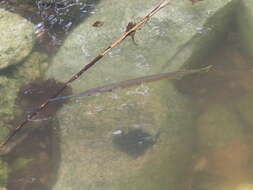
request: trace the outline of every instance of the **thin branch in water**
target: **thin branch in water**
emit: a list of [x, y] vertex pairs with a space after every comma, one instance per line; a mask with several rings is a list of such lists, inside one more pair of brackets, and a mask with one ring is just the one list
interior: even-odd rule
[[155, 14], [171, 2], [171, 0], [164, 0], [155, 8], [141, 20], [134, 25], [133, 26], [133, 27], [126, 31], [118, 38], [107, 48], [90, 62], [86, 65], [66, 82], [64, 83], [63, 87], [58, 90], [55, 94], [50, 97], [42, 104], [38, 107], [37, 111], [34, 112], [28, 117], [9, 134], [5, 140], [5, 141], [0, 144], [0, 149], [2, 149], [18, 132], [19, 131], [34, 117], [42, 110], [47, 107], [47, 105], [51, 102], [48, 100], [58, 97], [70, 84], [71, 83], [77, 79], [87, 70], [94, 65], [102, 58], [110, 52], [114, 47], [118, 45], [127, 37], [131, 34], [132, 34], [141, 26], [145, 23]]
[[208, 72], [211, 68], [212, 67], [211, 65], [200, 69], [190, 70], [185, 71], [171, 72], [158, 74], [147, 76], [142, 77], [128, 80], [114, 83], [106, 85], [99, 87], [93, 88], [80, 93], [66, 96], [61, 96], [54, 98], [48, 100], [51, 102], [78, 97], [85, 97], [94, 95], [100, 93], [112, 91], [113, 89], [129, 87], [130, 86], [134, 86], [154, 81], [165, 79], [177, 79], [185, 76], [194, 74], [202, 72]]

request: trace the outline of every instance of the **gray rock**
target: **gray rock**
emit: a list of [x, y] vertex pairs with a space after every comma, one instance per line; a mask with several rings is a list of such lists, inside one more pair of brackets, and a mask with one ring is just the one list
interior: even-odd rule
[[253, 28], [253, 0], [241, 0], [240, 2], [240, 6], [238, 10], [238, 17], [237, 15], [238, 23], [238, 30], [240, 33], [240, 39], [242, 42], [245, 50], [252, 58], [253, 56], [253, 40], [252, 36]]
[[0, 69], [4, 68], [10, 65], [15, 64], [19, 62], [25, 58], [31, 51], [33, 47], [34, 43], [34, 35], [33, 24], [21, 17], [13, 13], [0, 9]]
[[[58, 180], [53, 190], [79, 190], [83, 189], [110, 190], [132, 190], [177, 189], [186, 188], [181, 180], [190, 159], [194, 132], [192, 128], [193, 112], [189, 107], [189, 102], [180, 94], [169, 81], [165, 80], [139, 86], [128, 88], [111, 93], [102, 94], [97, 97], [73, 100], [62, 108], [57, 117], [59, 123], [61, 142], [60, 147], [61, 157]], [[206, 0], [193, 6], [189, 1], [175, 1], [156, 15], [144, 26], [136, 32], [135, 38], [137, 46], [128, 38], [92, 68], [76, 81], [72, 85], [74, 93], [90, 88], [109, 83], [161, 72], [178, 70], [197, 57], [202, 56], [220, 39], [228, 23], [236, 1], [230, 0], [220, 0], [214, 1]], [[83, 66], [104, 49], [125, 30], [126, 25], [131, 21], [136, 21], [145, 16], [158, 1], [152, 0], [148, 3], [138, 0], [126, 4], [125, 1], [107, 0], [101, 2], [95, 9], [95, 14], [90, 17], [70, 34], [53, 61], [47, 72], [47, 78], [52, 77], [63, 82], [67, 80]], [[97, 21], [105, 22], [102, 27], [91, 27]]]

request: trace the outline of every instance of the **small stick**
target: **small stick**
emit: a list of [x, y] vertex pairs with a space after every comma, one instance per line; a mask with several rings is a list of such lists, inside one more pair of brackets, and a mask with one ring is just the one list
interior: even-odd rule
[[80, 93], [66, 96], [61, 96], [54, 98], [48, 100], [51, 102], [67, 99], [77, 97], [84, 97], [91, 96], [95, 94], [112, 91], [113, 89], [122, 88], [138, 85], [149, 82], [165, 79], [173, 79], [180, 78], [185, 76], [202, 72], [208, 72], [211, 68], [212, 67], [211, 65], [200, 69], [189, 70], [185, 71], [171, 72], [158, 74], [141, 77], [124, 81], [113, 83], [99, 87], [93, 88]]
[[131, 28], [126, 31], [117, 39], [107, 48], [90, 62], [86, 65], [66, 82], [64, 83], [63, 87], [58, 90], [54, 95], [49, 98], [42, 104], [38, 107], [37, 111], [36, 111], [32, 113], [24, 119], [24, 121], [13, 130], [5, 140], [5, 141], [0, 144], [0, 151], [4, 145], [5, 146], [15, 135], [16, 135], [18, 131], [20, 131], [23, 127], [25, 125], [42, 110], [50, 103], [49, 99], [52, 99], [57, 97], [74, 81], [78, 78], [87, 70], [91, 67], [102, 58], [110, 52], [113, 48], [119, 44], [127, 37], [131, 34], [135, 32], [138, 28], [148, 21], [152, 16], [171, 2], [171, 0], [164, 0], [155, 8], [147, 15], [141, 20], [137, 23]]

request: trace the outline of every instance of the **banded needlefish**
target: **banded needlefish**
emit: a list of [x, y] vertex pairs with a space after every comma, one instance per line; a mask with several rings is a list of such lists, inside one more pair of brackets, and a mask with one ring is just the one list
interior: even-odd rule
[[211, 68], [212, 67], [210, 64], [209, 66], [199, 69], [195, 69], [191, 70], [174, 72], [163, 73], [152, 75], [146, 76], [128, 80], [123, 81], [119, 82], [113, 83], [106, 85], [90, 89], [80, 93], [66, 96], [61, 96], [54, 98], [49, 99], [48, 101], [51, 102], [66, 99], [77, 97], [85, 97], [101, 93], [106, 92], [112, 91], [114, 89], [121, 88], [125, 88], [130, 86], [134, 86], [149, 82], [155, 81], [163, 79], [175, 79], [180, 78], [185, 76], [202, 72], [208, 72]]

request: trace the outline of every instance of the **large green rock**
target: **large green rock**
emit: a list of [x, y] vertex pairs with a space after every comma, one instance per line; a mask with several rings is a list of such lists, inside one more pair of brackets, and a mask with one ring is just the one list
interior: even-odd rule
[[[181, 189], [185, 188], [182, 177], [189, 163], [192, 147], [194, 131], [192, 127], [193, 111], [189, 107], [189, 102], [174, 87], [169, 81], [165, 80], [148, 84], [129, 88], [111, 93], [106, 93], [96, 97], [90, 97], [71, 101], [69, 104], [63, 106], [57, 117], [59, 126], [61, 161], [59, 167], [59, 176], [53, 190], [80, 190], [84, 189], [109, 190], [117, 190], [121, 189], [128, 190]], [[168, 71], [175, 71], [185, 66], [189, 62], [199, 56], [204, 56], [223, 35], [228, 24], [236, 1], [230, 0], [206, 0], [193, 6], [189, 1], [174, 1], [149, 20], [147, 24], [137, 31], [135, 38], [137, 46], [128, 38], [92, 68], [71, 85], [74, 93], [101, 85], [141, 76]], [[72, 32], [55, 57], [46, 74], [48, 78], [54, 78], [62, 82], [67, 80], [83, 66], [110, 44], [113, 40], [123, 32], [128, 22], [140, 20], [157, 4], [157, 0], [151, 0], [145, 3], [141, 0], [129, 1], [107, 0], [101, 2], [96, 8], [94, 14]], [[102, 27], [91, 27], [97, 21], [105, 22]]]
[[[60, 128], [61, 144], [61, 159], [58, 180], [54, 188], [63, 190], [76, 189], [105, 189], [103, 190], [130, 189], [166, 189], [169, 187], [176, 189], [180, 188], [183, 184], [179, 182], [180, 176], [183, 176], [183, 167], [187, 165], [190, 157], [192, 128], [192, 114], [190, 109], [186, 105], [186, 100], [179, 94], [175, 90], [172, 86], [165, 81], [146, 86], [129, 88], [113, 94], [110, 93], [99, 96], [81, 100], [77, 103], [73, 102], [62, 109], [58, 115]], [[163, 88], [163, 96], [158, 95], [157, 92], [161, 92]]]
[[33, 30], [34, 25], [25, 19], [13, 13], [0, 9], [0, 69], [4, 68], [10, 65], [15, 64], [19, 62], [25, 58], [31, 51], [33, 47], [34, 43], [34, 28]]
[[[133, 43], [130, 37], [125, 40], [123, 44], [116, 48], [106, 57], [99, 63], [86, 73], [85, 88], [110, 82], [138, 76], [157, 73], [163, 71], [167, 71], [178, 70], [191, 56], [201, 55], [204, 46], [206, 51], [210, 51], [210, 44], [213, 44], [227, 28], [230, 21], [234, 6], [233, 0], [218, 0], [214, 2], [209, 0], [206, 0], [194, 6], [189, 2], [185, 1], [173, 2], [155, 16], [151, 18], [149, 22], [136, 32], [135, 39], [138, 46]], [[81, 67], [89, 62], [94, 57], [108, 46], [114, 40], [125, 31], [127, 24], [131, 21], [137, 21], [146, 15], [150, 9], [156, 5], [157, 1], [152, 0], [148, 3], [144, 3], [139, 1], [133, 1], [126, 6], [124, 2], [117, 2], [117, 6], [113, 9], [106, 9], [103, 7], [115, 3], [110, 1], [101, 2], [96, 8], [96, 13], [90, 17], [82, 24], [74, 30], [66, 40], [60, 51], [56, 56], [51, 67], [48, 72], [48, 76], [53, 77], [61, 81], [65, 81], [69, 79], [70, 75], [76, 73]], [[106, 23], [101, 27], [95, 27], [91, 26], [97, 21], [102, 21]], [[96, 81], [92, 77], [99, 70], [101, 74], [96, 76]], [[77, 88], [79, 89], [79, 84], [75, 82]]]
[[240, 5], [237, 11], [238, 15], [237, 17], [238, 23], [238, 30], [240, 33], [240, 38], [243, 44], [243, 46], [246, 52], [252, 57], [253, 57], [253, 40], [252, 36], [253, 28], [253, 0], [241, 0], [240, 3]]

